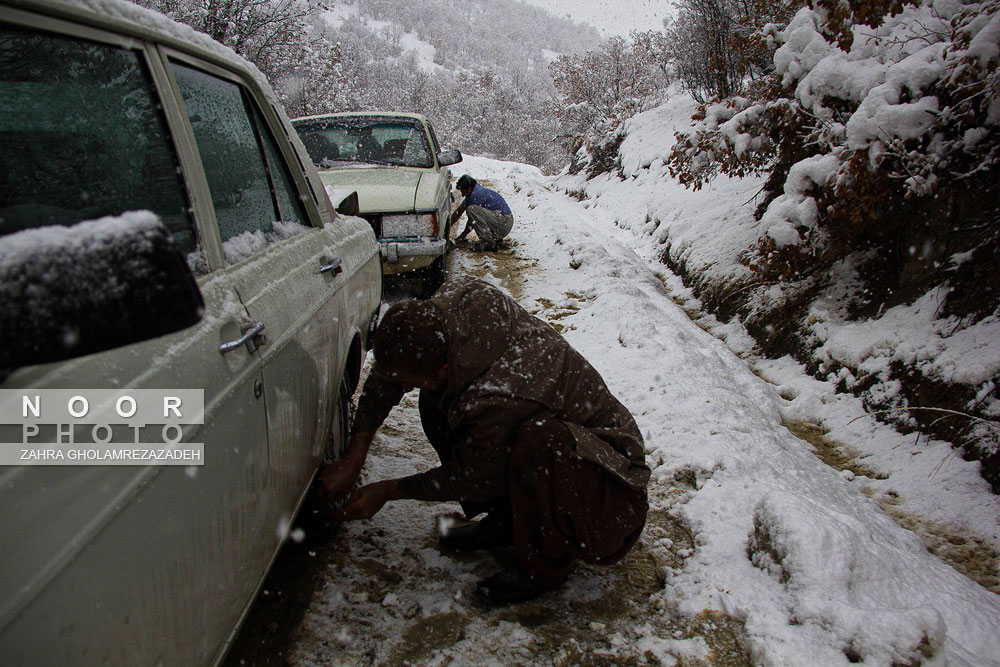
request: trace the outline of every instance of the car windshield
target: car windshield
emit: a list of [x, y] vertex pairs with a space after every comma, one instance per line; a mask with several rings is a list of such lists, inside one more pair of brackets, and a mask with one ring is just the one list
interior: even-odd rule
[[434, 163], [422, 124], [415, 119], [399, 118], [346, 117], [314, 120], [293, 123], [314, 163], [319, 168], [342, 166], [346, 163], [364, 163], [431, 168]]

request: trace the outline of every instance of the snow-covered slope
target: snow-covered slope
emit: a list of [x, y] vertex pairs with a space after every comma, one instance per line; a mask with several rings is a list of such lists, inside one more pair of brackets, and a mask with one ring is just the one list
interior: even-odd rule
[[[654, 256], [657, 229], [644, 232], [644, 205], [683, 244], [700, 245], [704, 263], [724, 261], [735, 221], [746, 221], [744, 192], [755, 185], [724, 179], [717, 188], [692, 195], [656, 176], [658, 157], [648, 135], [623, 145], [626, 174], [639, 172], [636, 179], [620, 184], [608, 179], [591, 183], [586, 190], [595, 199], [580, 206], [546, 190], [542, 179], [525, 180], [523, 169], [472, 161], [462, 166], [475, 174], [490, 173], [505, 195], [519, 189], [512, 205], [520, 224], [513, 233], [527, 253], [538, 256], [544, 278], [528, 283], [523, 302], [542, 297], [560, 305], [571, 291], [586, 298], [574, 300], [580, 311], [560, 322], [573, 328], [565, 337], [598, 366], [614, 391], [633, 410], [646, 437], [656, 482], [669, 485], [685, 471], [695, 471], [698, 484], [681, 510], [696, 534], [697, 548], [680, 571], [672, 573], [664, 592], [690, 614], [712, 606], [744, 620], [757, 657], [765, 664], [846, 664], [849, 656], [876, 665], [919, 660], [924, 649], [942, 664], [1000, 664], [1000, 599], [933, 557], [916, 535], [899, 527], [861, 490], [869, 485], [917, 499], [924, 491], [925, 480], [892, 476], [882, 482], [841, 474], [825, 465], [781, 424], [782, 417], [808, 416], [852, 429], [842, 421], [864, 415], [856, 398], [835, 399], [829, 386], [812, 380], [787, 360], [769, 368], [784, 369], [781, 388], [762, 381], [726, 346], [691, 323], [643, 261], [628, 247], [637, 244]], [[948, 495], [928, 488], [929, 496], [914, 505], [940, 504], [940, 519], [963, 524], [963, 507], [977, 507], [970, 524], [1000, 545], [1000, 502], [976, 474], [976, 464], [951, 460], [935, 483], [953, 484]], [[850, 425], [870, 446], [898, 448], [912, 442], [867, 418]], [[664, 136], [681, 105], [647, 113], [633, 121], [635, 130]], [[947, 446], [924, 445], [935, 453], [919, 460], [940, 463]], [[677, 292], [684, 289], [675, 278], [669, 282]]]
[[651, 259], [663, 252], [662, 244], [669, 238], [676, 258], [690, 263], [692, 268], [721, 280], [740, 275], [747, 270], [737, 261], [739, 254], [757, 239], [757, 226], [753, 218], [753, 200], [763, 184], [763, 179], [736, 179], [721, 175], [700, 191], [687, 190], [669, 175], [665, 164], [674, 143], [674, 134], [689, 127], [696, 104], [679, 90], [662, 105], [630, 119], [624, 123], [625, 138], [619, 150], [624, 181], [612, 173], [603, 173], [588, 181], [584, 172], [574, 175], [564, 172], [556, 182], [560, 189], [586, 193], [590, 205], [606, 210], [614, 216], [615, 224], [634, 233], [636, 238], [635, 244], [644, 257]]
[[[749, 275], [749, 269], [740, 262], [741, 254], [767, 232], [767, 221], [754, 221], [753, 212], [763, 179], [719, 176], [700, 191], [686, 189], [668, 174], [664, 162], [674, 142], [674, 132], [687, 129], [694, 104], [678, 94], [662, 106], [628, 120], [623, 128], [627, 135], [620, 149], [623, 179], [607, 172], [587, 181], [585, 175], [564, 173], [556, 183], [564, 190], [586, 193], [589, 205], [610, 212], [616, 225], [632, 232], [638, 252], [646, 259], [655, 262], [669, 242], [670, 256], [706, 283], [737, 284]], [[903, 404], [901, 386], [892, 370], [894, 365], [919, 370], [920, 374], [936, 382], [963, 385], [974, 398], [964, 409], [980, 409], [987, 416], [1000, 417], [995, 381], [1000, 371], [1000, 319], [995, 314], [970, 325], [956, 317], [939, 318], [944, 287], [932, 290], [914, 302], [889, 308], [870, 319], [851, 321], [843, 308], [844, 296], [857, 287], [849, 264], [842, 266], [843, 282], [832, 286], [814, 302], [802, 327], [818, 366], [836, 371], [827, 378], [852, 389], [862, 376], [869, 383], [868, 396], [880, 405]], [[788, 295], [777, 286], [758, 295], [755, 302], [766, 309]]]

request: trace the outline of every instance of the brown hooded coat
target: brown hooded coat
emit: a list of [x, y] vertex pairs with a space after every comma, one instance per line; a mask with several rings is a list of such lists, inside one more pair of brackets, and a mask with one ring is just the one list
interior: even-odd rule
[[[436, 405], [435, 411], [444, 415], [452, 440], [449, 458], [441, 466], [400, 480], [399, 489], [406, 497], [431, 501], [459, 500], [466, 506], [486, 506], [508, 495], [511, 451], [519, 428], [530, 420], [556, 419], [572, 433], [574, 455], [605, 470], [616, 482], [643, 494], [651, 472], [645, 463], [643, 439], [629, 411], [611, 394], [599, 373], [549, 325], [532, 316], [499, 289], [477, 279], [458, 279], [445, 284], [429, 301], [444, 315], [448, 365], [446, 388], [441, 392], [422, 391], [421, 402]], [[404, 395], [401, 385], [382, 374], [377, 361], [373, 372], [364, 385], [353, 432], [374, 432]]]

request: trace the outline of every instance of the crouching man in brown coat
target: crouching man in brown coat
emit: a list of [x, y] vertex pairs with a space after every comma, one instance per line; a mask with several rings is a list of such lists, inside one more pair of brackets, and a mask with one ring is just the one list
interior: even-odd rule
[[430, 300], [398, 302], [388, 309], [374, 340], [375, 364], [362, 393], [346, 457], [324, 470], [322, 480], [330, 498], [342, 497], [355, 484], [377, 429], [406, 391], [420, 387], [419, 408], [424, 430], [442, 465], [407, 477], [381, 481], [359, 488], [335, 518], [342, 520], [370, 518], [389, 500], [459, 501], [468, 519], [486, 512], [481, 522], [449, 529], [439, 537], [442, 547], [464, 550], [487, 549], [513, 544], [518, 566], [479, 582], [476, 594], [495, 604], [522, 601], [563, 585], [572, 555], [590, 563], [611, 564], [622, 558], [635, 543], [644, 525], [647, 509], [646, 485], [649, 477], [641, 435], [629, 411], [611, 394], [599, 373], [550, 326], [533, 317], [500, 290], [480, 280], [463, 279], [446, 283]]

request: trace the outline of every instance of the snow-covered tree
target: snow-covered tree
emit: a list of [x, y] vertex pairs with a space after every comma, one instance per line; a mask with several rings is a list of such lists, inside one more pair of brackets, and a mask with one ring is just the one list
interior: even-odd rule
[[232, 49], [256, 65], [271, 81], [275, 81], [301, 54], [302, 48], [312, 35], [311, 20], [324, 8], [319, 0], [137, 0], [138, 4], [158, 11], [175, 20], [193, 27]]
[[559, 94], [560, 106], [557, 112], [566, 133], [576, 141], [572, 148], [578, 148], [581, 141], [594, 153], [613, 153], [617, 148], [614, 130], [625, 120], [652, 107], [660, 101], [669, 81], [665, 67], [650, 55], [663, 44], [648, 34], [638, 33], [627, 39], [615, 36], [607, 40], [598, 48], [581, 55], [562, 55], [549, 66], [554, 84]]
[[755, 80], [773, 69], [761, 28], [767, 24], [787, 20], [791, 12], [788, 2], [768, 0], [678, 0], [676, 15], [667, 22], [664, 38], [665, 45], [664, 54], [671, 64], [676, 77], [681, 81], [687, 91], [700, 103], [712, 98], [724, 98], [741, 92], [746, 84]]
[[327, 113], [342, 108], [349, 103], [348, 96], [348, 81], [343, 69], [340, 45], [322, 39], [301, 44], [299, 60], [286, 66], [282, 72], [276, 89], [285, 105], [288, 114], [293, 117]]

